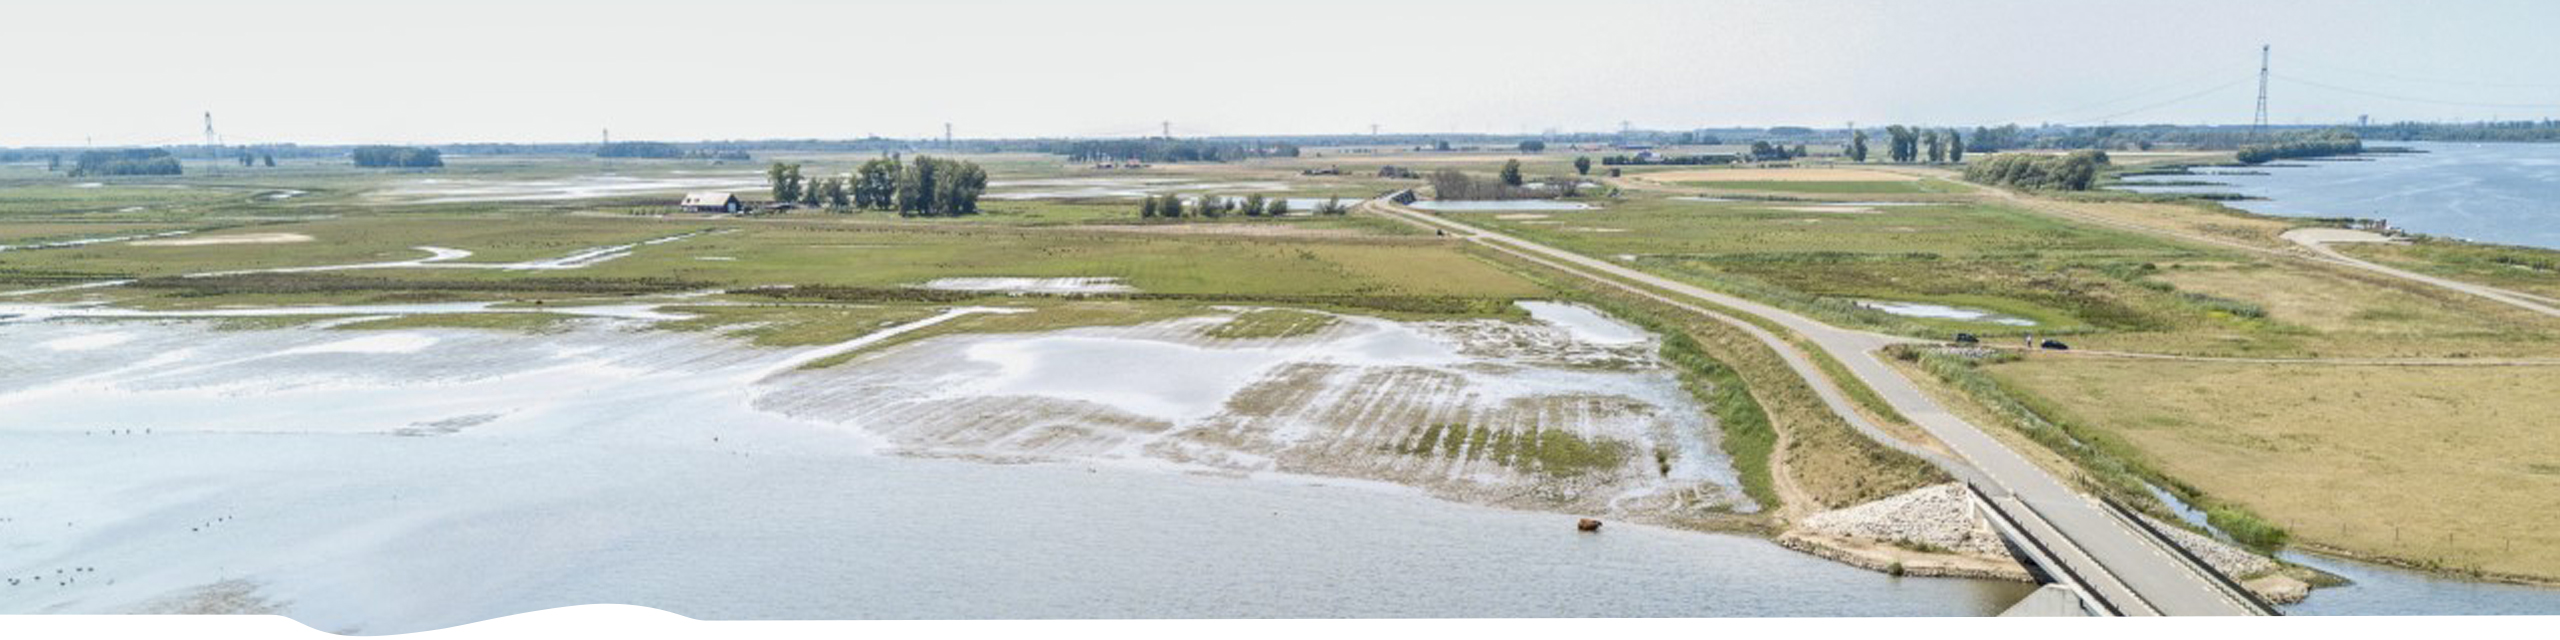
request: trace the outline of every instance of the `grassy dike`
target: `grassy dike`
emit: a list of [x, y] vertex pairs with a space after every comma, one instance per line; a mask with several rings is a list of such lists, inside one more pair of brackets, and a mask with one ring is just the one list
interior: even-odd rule
[[1913, 364], [1999, 418], [2007, 426], [2042, 447], [2075, 463], [2084, 487], [2146, 510], [2166, 522], [2183, 522], [2147, 488], [2157, 486], [2207, 513], [2209, 524], [2243, 544], [2268, 553], [2284, 546], [2290, 533], [2236, 504], [2222, 501], [2155, 469], [2134, 446], [2108, 431], [2091, 428], [2058, 406], [1982, 372], [1981, 365], [2018, 358], [2015, 354], [1999, 353], [1980, 360], [1930, 349], [1909, 347], [1892, 347], [1888, 353], [1896, 359]]

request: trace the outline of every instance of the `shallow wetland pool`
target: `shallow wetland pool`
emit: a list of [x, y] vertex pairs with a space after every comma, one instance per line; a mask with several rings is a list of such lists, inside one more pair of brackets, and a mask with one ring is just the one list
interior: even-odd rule
[[[1685, 509], [1746, 510], [1701, 413], [1650, 358], [1649, 337], [1583, 308], [1546, 305], [1528, 322], [1405, 323], [1348, 316], [1301, 336], [1210, 339], [1218, 315], [1129, 327], [924, 338], [815, 370], [798, 366], [835, 347], [763, 350], [716, 334], [646, 330], [646, 318], [586, 317], [539, 338], [482, 330], [220, 329], [207, 319], [58, 318], [0, 323], [8, 343], [32, 346], [0, 357], [0, 544], [13, 549], [0, 574], [35, 576], [75, 568], [76, 581], [7, 587], [0, 611], [73, 613], [186, 610], [216, 600], [284, 613], [324, 630], [395, 634], [555, 606], [627, 601], [703, 618], [1916, 615], [1992, 614], [2024, 593], [2023, 584], [1896, 578], [1836, 565], [1749, 538], [1641, 525]], [[1584, 453], [1621, 442], [1633, 465], [1589, 457], [1543, 458], [1500, 432], [1572, 433]], [[1574, 534], [1566, 507], [1617, 521], [1604, 536]], [[1678, 451], [1673, 469], [1652, 468], [1655, 448]], [[1362, 402], [1304, 402], [1304, 398], [1367, 396]], [[1497, 489], [1562, 487], [1526, 497]]]

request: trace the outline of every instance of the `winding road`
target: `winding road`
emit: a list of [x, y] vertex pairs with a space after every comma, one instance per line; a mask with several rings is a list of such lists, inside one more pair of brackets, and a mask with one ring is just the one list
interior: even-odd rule
[[[1833, 411], [1880, 442], [1921, 454], [1981, 489], [2006, 512], [2026, 523], [2025, 528], [2109, 607], [2127, 615], [2249, 615], [2259, 612], [2155, 536], [2141, 531], [2096, 500], [2083, 495], [1976, 426], [1942, 406], [1877, 355], [1880, 348], [1913, 340], [1829, 325], [1786, 310], [1618, 265], [1604, 260], [1442, 218], [1380, 198], [1362, 204], [1368, 212], [1430, 228], [1607, 285], [1666, 302], [1745, 330], [1780, 354], [1806, 380]], [[1759, 326], [1688, 301], [1702, 302], [1767, 320], [1799, 336], [1837, 361], [1893, 408], [1945, 444], [1956, 459], [1931, 453], [1886, 434], [1851, 405], [1845, 392], [1791, 342]]]

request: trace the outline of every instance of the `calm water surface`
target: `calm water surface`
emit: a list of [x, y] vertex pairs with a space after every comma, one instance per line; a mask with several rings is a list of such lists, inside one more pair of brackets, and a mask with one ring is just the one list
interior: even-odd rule
[[[2382, 218], [2410, 231], [2477, 241], [2560, 249], [2560, 144], [2374, 142], [2375, 147], [2406, 147], [2426, 153], [2364, 155], [2360, 161], [2279, 161], [2277, 166], [2251, 169], [2268, 175], [2168, 176], [2150, 180], [2203, 180], [2224, 183], [2229, 186], [2133, 187], [2136, 191], [2238, 193], [2264, 199], [2229, 202], [2236, 208], [2271, 215]], [[2244, 169], [2206, 168], [2200, 174]]]

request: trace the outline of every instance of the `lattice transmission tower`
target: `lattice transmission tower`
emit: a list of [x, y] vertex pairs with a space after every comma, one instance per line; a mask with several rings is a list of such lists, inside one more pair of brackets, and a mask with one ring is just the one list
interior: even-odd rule
[[2261, 66], [2258, 78], [2258, 88], [2252, 134], [2261, 136], [2269, 124], [2268, 91], [2270, 45], [2262, 45], [2261, 58]]

